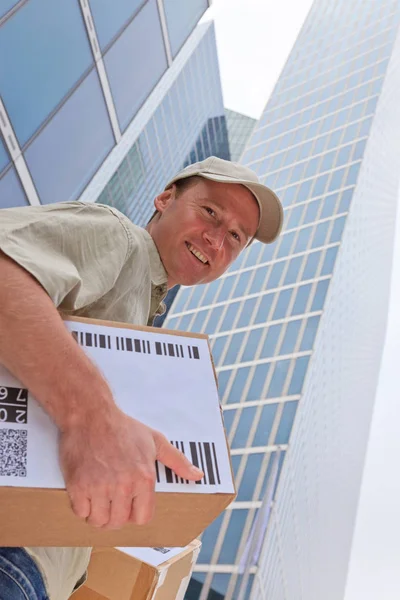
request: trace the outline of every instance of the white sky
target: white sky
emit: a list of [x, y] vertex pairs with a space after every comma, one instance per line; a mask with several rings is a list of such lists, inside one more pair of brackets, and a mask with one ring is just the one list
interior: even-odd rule
[[[398, 600], [400, 596], [400, 473], [399, 461], [400, 453], [400, 403], [399, 392], [400, 328], [400, 213], [397, 219], [396, 246], [388, 331], [363, 480], [346, 592], [344, 600]], [[213, 4], [202, 20], [214, 19], [215, 25], [225, 107], [259, 119], [310, 8], [313, 0], [213, 0]]]
[[225, 107], [258, 119], [262, 112], [277, 80], [303, 23], [312, 4], [312, 0], [213, 0], [212, 6], [203, 17], [204, 22], [213, 19], [215, 23], [220, 68]]

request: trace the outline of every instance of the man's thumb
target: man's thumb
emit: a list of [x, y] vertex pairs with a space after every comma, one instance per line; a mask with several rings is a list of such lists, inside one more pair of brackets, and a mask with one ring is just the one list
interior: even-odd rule
[[204, 473], [190, 462], [185, 456], [185, 455], [172, 445], [164, 436], [161, 436], [156, 438], [157, 455], [157, 459], [176, 473], [179, 477], [190, 480], [196, 481], [202, 479]]

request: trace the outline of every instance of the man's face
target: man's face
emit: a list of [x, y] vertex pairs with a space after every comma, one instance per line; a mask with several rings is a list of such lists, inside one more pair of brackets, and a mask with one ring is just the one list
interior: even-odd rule
[[245, 187], [239, 184], [228, 184], [197, 177], [194, 183], [178, 195], [175, 184], [155, 199], [155, 207], [160, 213], [156, 220], [149, 224], [148, 229], [156, 245], [168, 275], [168, 287], [178, 284], [191, 285], [210, 282], [221, 276], [244, 248], [255, 233], [259, 223], [259, 207], [252, 193]]

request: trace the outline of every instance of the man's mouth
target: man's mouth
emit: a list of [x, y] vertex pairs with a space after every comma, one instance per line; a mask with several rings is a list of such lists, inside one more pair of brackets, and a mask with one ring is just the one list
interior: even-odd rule
[[209, 263], [206, 257], [198, 250], [191, 244], [187, 242], [185, 242], [187, 247], [192, 254], [202, 263], [208, 265]]

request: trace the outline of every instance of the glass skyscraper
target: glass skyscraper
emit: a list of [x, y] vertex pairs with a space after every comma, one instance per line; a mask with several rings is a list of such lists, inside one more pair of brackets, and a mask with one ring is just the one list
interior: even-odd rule
[[224, 142], [225, 119], [218, 69], [213, 24], [207, 24], [192, 33], [209, 4], [207, 0], [131, 0], [74, 0], [60, 3], [49, 0], [5, 0], [0, 6], [0, 52], [3, 58], [0, 67], [0, 207], [57, 202], [78, 199], [93, 201], [102, 193], [102, 201], [111, 202], [142, 225], [150, 208], [149, 196], [180, 168], [202, 132], [201, 151], [207, 155], [217, 151]]
[[[278, 192], [285, 209], [285, 227], [278, 241], [265, 247], [255, 241], [220, 280], [201, 287], [181, 288], [165, 322], [166, 327], [210, 334], [238, 491], [237, 501], [204, 532], [202, 549], [186, 599], [338, 600], [343, 598], [359, 492], [385, 332], [400, 166], [400, 122], [398, 99], [400, 84], [400, 42], [398, 38], [400, 7], [398, 0], [316, 0], [304, 25], [270, 99], [242, 157], [242, 162], [256, 171], [261, 180]], [[255, 517], [260, 516], [262, 550], [255, 553], [244, 575], [240, 564]], [[263, 501], [270, 492], [274, 499], [269, 519]]]
[[257, 122], [257, 120], [232, 110], [226, 109], [225, 112], [227, 124], [231, 160], [235, 162], [239, 161], [251, 134]]

